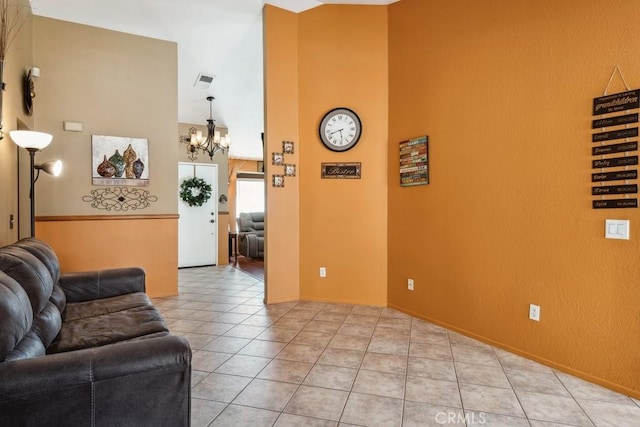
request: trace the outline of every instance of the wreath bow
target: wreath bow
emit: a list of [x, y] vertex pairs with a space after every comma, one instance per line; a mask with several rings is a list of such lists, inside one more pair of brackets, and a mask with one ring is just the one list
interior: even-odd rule
[[207, 202], [211, 198], [212, 188], [204, 179], [196, 177], [185, 179], [180, 186], [180, 194], [181, 200], [188, 204], [190, 207], [201, 206]]

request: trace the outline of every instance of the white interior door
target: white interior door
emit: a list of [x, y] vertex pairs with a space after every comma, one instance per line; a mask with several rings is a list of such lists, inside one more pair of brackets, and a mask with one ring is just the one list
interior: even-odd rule
[[179, 208], [178, 267], [189, 267], [211, 265], [217, 264], [217, 210], [218, 188], [217, 178], [218, 176], [217, 165], [207, 164], [179, 163], [178, 180], [179, 185], [185, 180], [195, 176], [203, 179], [212, 186], [212, 195], [206, 203], [199, 207], [191, 207], [178, 197]]

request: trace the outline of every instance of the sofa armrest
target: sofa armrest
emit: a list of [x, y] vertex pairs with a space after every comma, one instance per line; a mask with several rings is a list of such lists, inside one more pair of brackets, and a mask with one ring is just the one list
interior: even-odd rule
[[66, 273], [61, 274], [59, 283], [65, 293], [68, 302], [79, 302], [122, 295], [130, 293], [145, 291], [145, 272], [142, 268], [136, 267], [123, 268], [82, 272]]
[[253, 258], [259, 258], [259, 252], [260, 240], [265, 238], [254, 233], [239, 233], [240, 242], [240, 253], [246, 257]]
[[190, 407], [191, 350], [187, 341], [183, 337], [169, 336], [132, 341], [89, 349], [55, 354], [0, 364], [0, 425], [125, 425], [148, 426], [168, 425], [189, 426]]

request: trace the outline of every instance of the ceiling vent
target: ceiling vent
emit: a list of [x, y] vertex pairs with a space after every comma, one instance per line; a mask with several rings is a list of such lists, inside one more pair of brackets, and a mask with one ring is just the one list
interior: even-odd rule
[[199, 73], [195, 82], [194, 87], [205, 89], [211, 88], [210, 87], [215, 77], [214, 75], [205, 74], [203, 73]]

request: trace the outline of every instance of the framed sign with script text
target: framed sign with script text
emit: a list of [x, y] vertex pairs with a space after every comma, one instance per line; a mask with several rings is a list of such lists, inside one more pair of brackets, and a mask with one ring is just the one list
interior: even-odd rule
[[361, 179], [361, 162], [354, 162], [352, 163], [321, 163], [321, 179]]

